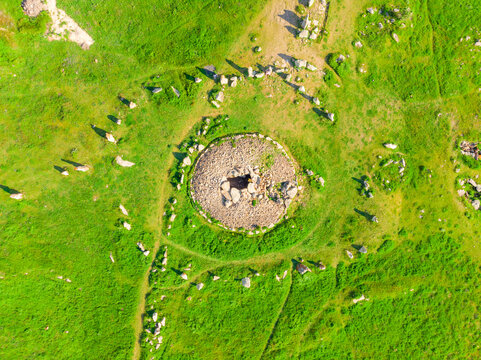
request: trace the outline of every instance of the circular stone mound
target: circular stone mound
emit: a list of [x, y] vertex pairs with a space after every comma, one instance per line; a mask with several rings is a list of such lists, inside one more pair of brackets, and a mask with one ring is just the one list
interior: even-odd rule
[[199, 213], [206, 217], [205, 212], [231, 230], [238, 230], [242, 228], [248, 230], [266, 227], [271, 228], [281, 220], [292, 200], [296, 196], [298, 189], [294, 164], [281, 145], [271, 139], [260, 134], [246, 134], [221, 138], [213, 143], [202, 152], [196, 162], [191, 182], [191, 195], [195, 203], [202, 208]]

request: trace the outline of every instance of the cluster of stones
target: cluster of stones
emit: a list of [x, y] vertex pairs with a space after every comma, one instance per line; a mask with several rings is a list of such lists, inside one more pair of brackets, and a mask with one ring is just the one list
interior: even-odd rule
[[323, 188], [325, 184], [325, 180], [319, 175], [314, 173], [312, 170], [308, 169], [306, 171], [307, 176], [317, 182], [321, 184], [321, 185]]
[[[391, 11], [380, 9], [374, 7], [370, 7], [365, 10], [367, 11], [361, 16], [365, 17], [370, 16], [377, 14], [381, 15], [383, 18], [381, 22], [375, 23], [376, 22], [371, 23], [371, 27], [376, 27], [380, 30], [387, 29], [394, 24], [399, 21], [403, 20], [405, 14], [411, 14], [410, 10], [409, 8], [402, 12], [399, 8], [395, 8]], [[396, 33], [392, 32], [391, 35], [393, 39], [396, 43], [399, 43], [399, 37]], [[403, 29], [407, 26], [403, 21], [400, 26], [400, 28]], [[363, 32], [361, 32], [362, 37], [367, 35]], [[368, 27], [366, 24], [366, 30]]]
[[[398, 165], [398, 172], [400, 179], [401, 177], [401, 182], [404, 176], [404, 172], [406, 168], [407, 164], [404, 158], [399, 155], [399, 160], [390, 159], [386, 161], [381, 161], [380, 166], [382, 167], [386, 167], [394, 165]], [[381, 181], [382, 186], [388, 191], [391, 191], [390, 185], [390, 180], [388, 179], [382, 178]], [[382, 159], [382, 155], [378, 155], [378, 159]]]
[[319, 36], [321, 31], [319, 26], [322, 26], [325, 20], [327, 13], [327, 4], [326, 0], [322, 0], [318, 1], [317, 5], [313, 6], [316, 2], [313, 0], [308, 1], [309, 14], [304, 17], [301, 21], [299, 30], [298, 31], [298, 37], [301, 39], [312, 40], [316, 40]]
[[220, 108], [220, 103], [223, 103], [225, 99], [224, 91], [226, 86], [235, 87], [237, 86], [238, 82], [240, 82], [244, 81], [244, 77], [241, 75], [242, 76], [237, 76], [233, 75], [228, 77], [222, 74], [223, 75], [214, 74], [214, 80], [218, 82], [222, 87], [222, 90], [216, 93], [211, 100], [211, 104], [216, 108]]
[[[281, 144], [270, 138], [258, 133], [249, 133], [223, 138], [209, 145], [198, 157], [190, 184], [190, 195], [199, 212], [211, 224], [213, 219], [217, 220], [220, 227], [233, 231], [246, 231], [248, 235], [258, 234], [274, 227], [276, 223], [282, 219], [293, 199], [302, 188], [297, 183], [294, 164]], [[273, 156], [273, 164], [268, 168], [264, 167], [262, 156], [266, 152]]]
[[464, 141], [463, 140], [460, 144], [460, 150], [463, 155], [472, 157], [476, 160], [478, 160], [480, 155], [481, 155], [481, 151], [479, 148], [479, 143]]
[[221, 181], [220, 188], [224, 207], [228, 207], [239, 202], [242, 196], [250, 196], [254, 200], [262, 200], [266, 189], [266, 178], [260, 176], [259, 166], [257, 166], [253, 169], [250, 165], [243, 169], [234, 169], [229, 172], [230, 176], [235, 178], [244, 175], [245, 177], [248, 173], [250, 180], [247, 185], [247, 187], [241, 190], [235, 187], [231, 187], [229, 180], [224, 176]]
[[[480, 210], [481, 206], [481, 184], [478, 184], [473, 178], [466, 179], [459, 179], [458, 182], [462, 189], [458, 189], [458, 195], [462, 197], [467, 199], [471, 204], [475, 210]], [[467, 188], [468, 184], [471, 189]]]
[[[148, 334], [145, 337], [145, 342], [150, 345], [150, 352], [153, 352], [154, 350], [158, 350], [163, 342], [163, 337], [164, 336], [160, 335], [162, 330], [166, 325], [166, 318], [164, 315], [161, 319], [158, 312], [154, 311], [151, 317], [147, 316], [145, 318], [148, 324], [144, 327], [144, 331]], [[161, 262], [162, 265], [160, 269], [162, 273], [166, 271], [168, 251], [167, 246], [164, 246], [164, 253]], [[153, 274], [157, 272], [157, 268], [153, 268], [152, 270]], [[163, 294], [160, 299], [162, 301], [166, 297]], [[151, 310], [153, 310], [153, 306], [151, 306]]]
[[[258, 66], [257, 70], [250, 66], [247, 67], [245, 72], [238, 76], [232, 75], [217, 74], [214, 66], [210, 65], [205, 67], [204, 70], [209, 71], [212, 75], [215, 82], [222, 86], [221, 90], [217, 91], [212, 91], [209, 97], [209, 101], [214, 107], [219, 108], [225, 99], [225, 95], [226, 87], [236, 87], [239, 82], [244, 82], [245, 78], [256, 79], [265, 79], [275, 74], [279, 75], [287, 82], [292, 81], [293, 71], [298, 71], [304, 69], [314, 72], [319, 70], [316, 66], [303, 59], [293, 59], [291, 64], [285, 60], [277, 61], [272, 65], [264, 66]], [[314, 104], [320, 107], [321, 103], [318, 97], [308, 95], [307, 91], [303, 85], [297, 85], [297, 91]], [[326, 109], [319, 109], [321, 116], [334, 123], [334, 113]], [[197, 135], [206, 134], [206, 128]], [[345, 58], [341, 55], [342, 62]], [[340, 87], [339, 83], [334, 85]], [[324, 74], [321, 71], [321, 76]]]
[[368, 181], [367, 180], [363, 180], [361, 184], [360, 193], [362, 196], [366, 196], [368, 198], [373, 198], [373, 194], [371, 188], [370, 190], [370, 185]]
[[[460, 38], [460, 42], [464, 42], [463, 41], [469, 44], [469, 43], [473, 44], [473, 42], [471, 42], [471, 36], [468, 35], [468, 36]], [[474, 40], [474, 44], [474, 48], [480, 48], [481, 46], [481, 37], [480, 39]], [[480, 35], [480, 33], [481, 32], [477, 31], [477, 35]], [[473, 49], [470, 49], [470, 51], [473, 51]]]

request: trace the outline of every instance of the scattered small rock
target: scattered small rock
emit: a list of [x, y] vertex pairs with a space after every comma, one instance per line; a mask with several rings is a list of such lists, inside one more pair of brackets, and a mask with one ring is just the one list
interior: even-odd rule
[[251, 284], [250, 278], [248, 277], [244, 277], [241, 281], [242, 286], [244, 286], [246, 288], [250, 288]]

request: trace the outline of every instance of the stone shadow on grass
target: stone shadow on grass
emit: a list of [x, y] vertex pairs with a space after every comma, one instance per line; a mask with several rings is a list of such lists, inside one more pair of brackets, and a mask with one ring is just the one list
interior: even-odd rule
[[16, 190], [5, 185], [0, 185], [0, 188], [6, 192], [11, 195], [12, 194], [17, 194], [21, 192], [17, 190]]
[[67, 163], [76, 167], [81, 166], [83, 166], [83, 164], [69, 160], [63, 159], [60, 160], [63, 161]]
[[294, 36], [297, 36], [298, 34], [298, 29], [288, 25], [285, 26], [285, 27], [289, 32], [290, 33]]
[[299, 16], [294, 12], [290, 10], [284, 10], [284, 13], [280, 15], [278, 15], [279, 17], [287, 22], [291, 25], [295, 27], [298, 27], [300, 23], [301, 20]]
[[242, 67], [238, 65], [232, 61], [228, 59], [225, 59], [226, 62], [233, 68], [239, 72], [243, 75], [246, 75], [247, 73], [247, 69], [248, 68]]

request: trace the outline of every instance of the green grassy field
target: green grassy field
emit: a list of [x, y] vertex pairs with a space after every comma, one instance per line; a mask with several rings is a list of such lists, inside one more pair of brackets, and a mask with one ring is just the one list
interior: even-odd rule
[[[456, 195], [458, 177], [479, 175], [477, 164], [463, 160], [455, 144], [460, 137], [480, 142], [481, 48], [473, 45], [481, 37], [479, 1], [467, 0], [461, 4], [432, 0], [369, 1], [331, 0], [325, 38], [305, 45], [329, 76], [302, 70], [294, 76], [336, 116], [334, 124], [317, 113], [314, 106], [276, 75], [259, 81], [248, 79], [225, 91], [226, 99], [219, 110], [207, 103], [208, 92], [219, 87], [197, 69], [213, 63], [221, 74], [240, 74], [226, 59], [240, 66], [268, 65], [268, 54], [251, 52], [254, 45], [270, 48], [269, 22], [277, 22], [269, 10], [276, 2], [232, 1], [106, 1], [96, 4], [86, 1], [59, 0], [58, 4], [94, 38], [95, 44], [86, 52], [72, 42], [48, 42], [43, 35], [49, 18], [27, 19], [17, 0], [0, 1], [0, 184], [0, 251], [0, 359], [366, 359], [475, 359], [480, 357], [480, 289], [479, 213]], [[302, 175], [303, 194], [289, 211], [289, 218], [271, 231], [254, 237], [229, 232], [206, 222], [193, 208], [185, 186], [177, 192], [179, 159], [187, 150], [182, 144], [197, 139], [202, 145], [227, 134], [259, 131], [282, 143], [297, 162], [301, 174], [308, 168], [325, 179], [325, 187]], [[149, 345], [152, 313], [167, 317], [160, 348]], [[202, 118], [229, 115], [223, 125], [197, 137]], [[402, 158], [407, 162], [403, 181], [385, 162]], [[114, 135], [119, 144], [108, 143], [92, 129], [92, 124]], [[118, 154], [137, 164], [131, 168], [120, 168], [113, 161]], [[301, 257], [313, 271], [301, 276], [294, 267]], [[374, 198], [362, 196], [360, 178], [368, 179]], [[74, 171], [72, 162], [90, 165], [87, 173]], [[13, 189], [25, 193], [22, 202], [8, 198]], [[119, 95], [139, 105], [133, 111], [119, 101]], [[190, 264], [189, 281], [182, 280], [177, 273]], [[251, 276], [251, 289], [241, 287], [240, 278]], [[348, 56], [341, 67], [329, 54]], [[135, 246], [140, 241], [151, 253], [146, 257]], [[298, 50], [289, 31], [281, 36], [291, 37], [288, 49]], [[399, 145], [395, 151], [382, 147], [385, 141]], [[366, 245], [368, 254], [358, 254], [354, 246]], [[168, 249], [168, 265], [161, 265], [165, 245]], [[312, 264], [320, 260], [328, 267], [322, 272]], [[120, 202], [130, 211], [127, 218], [118, 209]], [[68, 169], [70, 176], [64, 178], [55, 166]], [[164, 89], [156, 95], [147, 90], [154, 85]], [[193, 84], [192, 75], [203, 78], [202, 84]], [[379, 223], [369, 221], [366, 214], [378, 216]], [[170, 89], [171, 85], [181, 91], [178, 99]], [[122, 226], [125, 220], [133, 226], [129, 232]], [[363, 294], [370, 300], [352, 303]], [[365, 12], [371, 6], [384, 14]], [[168, 220], [171, 213], [178, 215], [172, 225]], [[345, 250], [354, 252], [354, 259], [348, 259]], [[257, 41], [243, 42], [255, 33]], [[290, 11], [299, 3], [289, 0]], [[365, 63], [367, 73], [357, 71]], [[202, 291], [193, 285], [204, 282]], [[275, 279], [287, 271], [284, 280]]]

